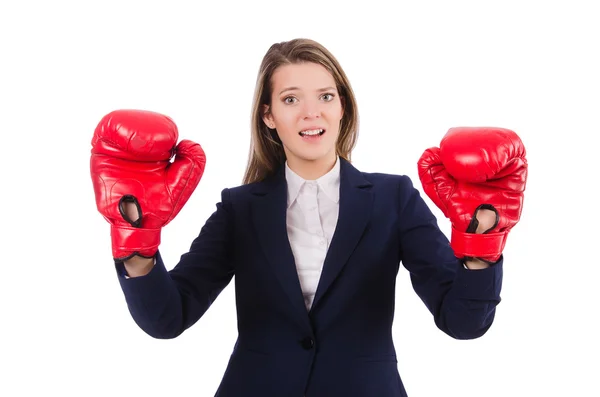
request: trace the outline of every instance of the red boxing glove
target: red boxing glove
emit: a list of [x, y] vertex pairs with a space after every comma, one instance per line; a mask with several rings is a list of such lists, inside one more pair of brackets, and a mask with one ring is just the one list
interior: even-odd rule
[[[457, 127], [449, 130], [442, 140], [439, 148], [435, 147], [427, 149], [418, 161], [419, 176], [425, 192], [452, 223], [451, 247], [458, 258], [478, 258], [490, 263], [496, 262], [503, 252], [508, 234], [520, 219], [527, 176], [527, 164], [525, 148], [517, 134], [511, 130], [498, 128]], [[475, 234], [478, 224], [476, 216], [479, 209], [487, 209], [496, 212], [496, 221], [494, 226], [482, 234]]]
[[[117, 110], [105, 115], [96, 127], [92, 141], [90, 168], [95, 194], [97, 209], [111, 225], [112, 252], [115, 261], [122, 261], [137, 255], [150, 258], [156, 254], [160, 241], [161, 228], [170, 222], [178, 214], [197, 186], [203, 174], [206, 161], [205, 153], [199, 144], [186, 140], [181, 141], [177, 147], [178, 129], [169, 117], [154, 112], [138, 110]], [[126, 216], [125, 205], [128, 201], [136, 204], [140, 218], [132, 221]], [[170, 161], [175, 154], [174, 162]]]

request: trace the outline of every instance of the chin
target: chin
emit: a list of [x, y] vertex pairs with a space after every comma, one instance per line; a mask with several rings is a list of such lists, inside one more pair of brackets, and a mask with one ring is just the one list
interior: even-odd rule
[[310, 148], [304, 147], [300, 147], [294, 148], [297, 150], [292, 150], [288, 147], [285, 151], [286, 151], [286, 158], [293, 157], [300, 161], [313, 162], [325, 160], [330, 159], [335, 159], [336, 153], [335, 147], [325, 148], [327, 147], [314, 147]]
[[297, 157], [303, 160], [308, 161], [316, 161], [323, 160], [329, 158], [333, 158], [333, 157], [330, 152], [324, 152], [319, 153], [304, 153], [298, 156]]

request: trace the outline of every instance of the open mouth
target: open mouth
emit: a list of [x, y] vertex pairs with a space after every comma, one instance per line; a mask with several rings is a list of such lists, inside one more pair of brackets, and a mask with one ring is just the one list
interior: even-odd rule
[[299, 135], [303, 137], [314, 137], [321, 136], [325, 133], [325, 129], [313, 129], [311, 130], [304, 130], [299, 132]]

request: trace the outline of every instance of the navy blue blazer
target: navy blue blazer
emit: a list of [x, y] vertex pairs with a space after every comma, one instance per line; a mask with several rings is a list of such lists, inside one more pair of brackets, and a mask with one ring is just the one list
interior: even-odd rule
[[125, 280], [123, 265], [117, 265], [120, 282], [132, 317], [142, 330], [154, 338], [174, 338], [198, 321], [234, 277], [238, 324], [238, 337], [216, 397], [398, 397], [407, 395], [397, 369], [397, 358], [392, 336], [395, 296], [395, 280], [401, 262], [409, 272], [414, 289], [431, 313], [438, 328], [453, 338], [470, 339], [482, 336], [492, 324], [501, 288], [503, 259], [485, 270], [468, 270], [455, 258], [445, 235], [440, 231], [434, 216], [407, 176], [361, 172], [341, 158], [339, 218], [311, 309], [306, 309], [286, 229], [287, 189], [283, 165], [278, 173], [264, 181], [223, 190], [221, 201], [181, 260], [171, 271], [167, 271], [158, 252], [156, 266], [145, 276]]

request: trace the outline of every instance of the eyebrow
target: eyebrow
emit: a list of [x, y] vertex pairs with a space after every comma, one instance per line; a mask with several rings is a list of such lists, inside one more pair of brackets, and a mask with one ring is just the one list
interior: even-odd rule
[[[299, 87], [291, 86], [293, 87], [288, 87], [283, 89], [279, 94], [280, 95], [287, 91], [299, 90]], [[317, 90], [317, 92], [321, 92], [333, 90], [335, 91], [337, 89], [333, 87], [325, 87]]]

